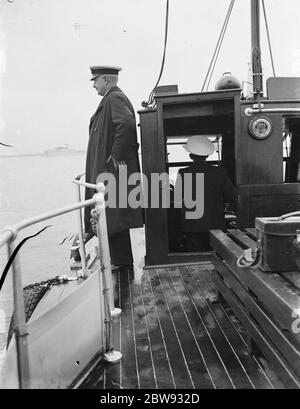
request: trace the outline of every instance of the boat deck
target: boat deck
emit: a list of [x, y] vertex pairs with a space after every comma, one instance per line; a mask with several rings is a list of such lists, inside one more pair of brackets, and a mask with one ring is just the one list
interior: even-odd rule
[[121, 317], [115, 320], [113, 327], [112, 344], [115, 350], [122, 352], [123, 356], [120, 362], [114, 364], [98, 363], [79, 387], [89, 389], [201, 389], [228, 388], [244, 389], [263, 388], [285, 388], [262, 356], [250, 355], [247, 348], [246, 337], [239, 322], [227, 305], [217, 300], [214, 284], [211, 279], [212, 263], [199, 263], [201, 264], [173, 266], [145, 270], [140, 282], [135, 281], [129, 272], [119, 272], [117, 287], [118, 296], [116, 302], [122, 310]]

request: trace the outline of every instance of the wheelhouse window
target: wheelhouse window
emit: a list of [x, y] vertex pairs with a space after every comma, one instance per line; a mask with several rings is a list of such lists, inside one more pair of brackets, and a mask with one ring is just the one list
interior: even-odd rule
[[293, 183], [300, 182], [300, 121], [300, 117], [286, 117], [283, 121], [283, 178], [284, 182], [289, 183]]

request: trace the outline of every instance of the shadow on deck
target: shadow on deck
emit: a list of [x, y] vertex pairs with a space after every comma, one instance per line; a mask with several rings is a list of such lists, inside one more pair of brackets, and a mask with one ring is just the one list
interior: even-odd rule
[[131, 272], [120, 272], [116, 287], [118, 295], [116, 303], [122, 310], [122, 316], [114, 321], [112, 346], [123, 353], [122, 361], [111, 365], [99, 363], [79, 387], [86, 389], [202, 389], [227, 388], [245, 389], [260, 388], [283, 388], [283, 385], [264, 359], [258, 355], [250, 355], [242, 326], [226, 303], [216, 298], [216, 292], [211, 279], [212, 263], [201, 263], [144, 270], [141, 280], [134, 280]]

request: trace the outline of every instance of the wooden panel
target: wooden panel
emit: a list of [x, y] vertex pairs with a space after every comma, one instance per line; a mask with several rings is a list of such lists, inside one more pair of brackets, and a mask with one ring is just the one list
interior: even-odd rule
[[[283, 170], [281, 165], [282, 163], [282, 134], [283, 130], [282, 115], [269, 114], [268, 116], [273, 124], [273, 132], [269, 138], [262, 140], [258, 140], [252, 137], [248, 132], [248, 124], [252, 118], [242, 116], [241, 121], [241, 133], [235, 135], [235, 141], [239, 159], [237, 163], [237, 182], [239, 185], [256, 184], [274, 184], [283, 182]], [[277, 163], [277, 167], [273, 165]]]
[[300, 353], [287, 339], [282, 331], [277, 327], [263, 310], [259, 307], [254, 298], [250, 296], [249, 292], [247, 287], [243, 287], [239, 281], [239, 277], [236, 276], [234, 271], [229, 267], [227, 263], [223, 263], [220, 261], [216, 261], [216, 269], [224, 281], [225, 285], [235, 294], [246, 309], [248, 313], [253, 316], [260, 327], [262, 332], [267, 335], [273, 344], [284, 357], [296, 374], [300, 377]]
[[[146, 244], [146, 255], [145, 260], [147, 265], [156, 264], [165, 262], [167, 252], [168, 252], [166, 237], [167, 231], [166, 232], [165, 209], [152, 208], [149, 204], [151, 201], [151, 187], [149, 182], [148, 189], [148, 206], [145, 210], [145, 222]], [[153, 110], [154, 111], [143, 111], [140, 115], [141, 140], [142, 154], [142, 169], [148, 180], [150, 182], [152, 173], [161, 173], [163, 170], [159, 154], [161, 147], [158, 136], [157, 111]]]
[[[244, 381], [248, 383], [248, 387], [259, 388], [268, 388], [271, 386], [269, 381], [266, 379], [265, 374], [261, 373], [258, 364], [251, 358], [249, 351], [245, 351], [246, 344], [234, 325], [225, 312], [220, 302], [210, 301], [210, 296], [206, 297], [205, 296], [207, 309], [221, 330], [224, 337], [224, 341], [229, 344], [240, 364], [240, 369], [244, 372], [240, 379], [235, 384], [236, 389], [245, 387]], [[201, 285], [203, 289], [203, 279], [199, 277], [199, 271], [194, 267], [189, 269], [194, 280], [197, 284], [198, 289]], [[208, 289], [213, 285], [212, 274], [213, 269], [212, 266], [206, 266], [206, 270], [205, 275], [208, 274], [211, 283], [208, 287]], [[221, 356], [223, 355], [221, 350], [220, 352]]]
[[296, 99], [300, 99], [300, 77], [271, 77], [267, 79], [266, 83], [268, 99], [290, 99], [294, 98]]
[[239, 229], [228, 229], [229, 236], [240, 246], [244, 249], [249, 248], [250, 248], [253, 250], [255, 250], [257, 245], [256, 241], [249, 237]]
[[222, 100], [224, 101], [216, 100], [218, 101], [213, 101], [197, 103], [193, 102], [189, 103], [165, 104], [163, 106], [163, 119], [173, 118], [196, 117], [215, 116], [231, 114], [233, 113], [233, 105], [232, 101], [228, 100]]
[[165, 96], [158, 96], [155, 98], [157, 102], [162, 102], [170, 104], [171, 103], [181, 103], [210, 101], [221, 100], [232, 99], [237, 96], [240, 97], [241, 89], [236, 89], [234, 90], [212, 91], [208, 92], [188, 93], [169, 96], [163, 95]]
[[236, 273], [239, 278], [256, 296], [260, 303], [268, 312], [272, 320], [278, 323], [282, 329], [286, 331], [290, 338], [300, 346], [300, 335], [292, 333], [292, 325], [295, 318], [293, 318], [293, 311], [297, 309], [299, 305], [300, 294], [288, 287], [286, 282], [283, 278], [276, 274], [270, 274], [264, 273], [259, 269], [254, 267], [242, 269], [236, 266], [236, 260], [242, 253], [242, 249], [228, 237], [225, 233], [216, 230], [211, 232], [211, 244], [219, 256], [226, 261], [232, 270]]
[[244, 310], [243, 306], [238, 301], [217, 274], [216, 272], [213, 272], [214, 281], [217, 287], [225, 299], [229, 304], [239, 318], [241, 322], [243, 322], [248, 332], [251, 337], [259, 347], [263, 353], [272, 363], [276, 372], [283, 380], [285, 384], [288, 388], [298, 389], [300, 386], [299, 382], [295, 376], [288, 368], [277, 351], [273, 348], [268, 339], [265, 338], [260, 330], [252, 319], [248, 317]]
[[276, 217], [289, 212], [300, 210], [300, 183], [290, 183], [288, 184], [254, 185], [243, 186], [243, 185], [237, 187], [239, 201], [239, 205], [237, 215], [237, 221], [239, 228], [254, 226], [255, 217]]

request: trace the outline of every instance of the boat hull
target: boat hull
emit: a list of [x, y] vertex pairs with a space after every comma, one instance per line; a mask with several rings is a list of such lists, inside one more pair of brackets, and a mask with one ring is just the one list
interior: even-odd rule
[[[30, 372], [30, 388], [56, 389], [69, 387], [74, 380], [94, 358], [97, 354], [102, 353], [104, 348], [103, 319], [101, 312], [103, 307], [99, 291], [99, 279], [97, 271], [82, 283], [74, 282], [68, 282], [68, 294], [54, 305], [45, 308], [42, 301], [28, 323], [28, 345]], [[17, 358], [15, 336], [13, 336], [8, 349], [4, 366], [2, 373], [1, 388], [19, 388], [17, 365]], [[47, 297], [51, 297], [51, 292], [56, 290], [55, 286], [43, 302], [47, 303]]]

